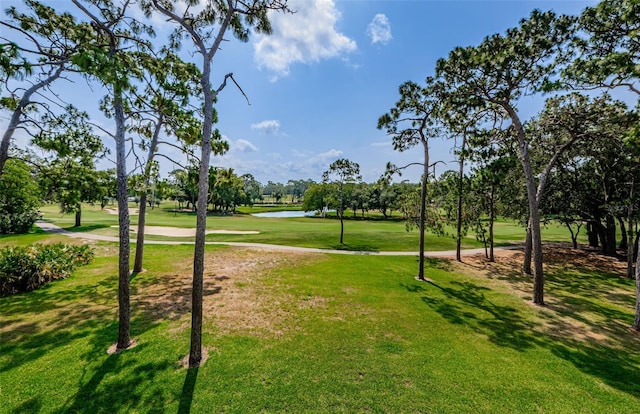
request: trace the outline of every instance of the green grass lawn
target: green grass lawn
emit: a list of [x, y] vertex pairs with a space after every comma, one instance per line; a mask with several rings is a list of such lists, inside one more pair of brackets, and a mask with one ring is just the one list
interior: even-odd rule
[[[633, 318], [633, 282], [594, 266], [580, 267], [570, 262], [547, 265], [547, 309], [530, 305], [529, 280], [504, 267], [490, 267], [488, 272], [471, 265], [459, 266], [446, 261], [430, 260], [427, 272], [433, 283], [415, 281], [416, 259], [411, 257], [344, 256], [255, 252], [225, 247], [207, 248], [204, 344], [210, 357], [199, 369], [182, 369], [179, 361], [188, 353], [191, 246], [146, 246], [146, 271], [132, 278], [132, 334], [138, 346], [112, 356], [105, 352], [117, 335], [117, 276], [116, 244], [96, 242], [97, 257], [93, 264], [79, 269], [73, 276], [30, 293], [0, 298], [0, 412], [167, 413], [258, 412], [601, 413], [638, 413], [640, 405], [640, 339], [626, 331]], [[36, 234], [1, 238], [3, 245], [52, 237]]]
[[[234, 235], [230, 234], [211, 234], [207, 236], [207, 241], [227, 241], [265, 243], [305, 247], [369, 251], [418, 251], [418, 232], [414, 230], [410, 232], [406, 232], [404, 220], [373, 220], [351, 219], [345, 220], [344, 245], [339, 244], [340, 224], [338, 219], [306, 218], [264, 218], [254, 217], [247, 213], [237, 215], [213, 215], [207, 218], [207, 229], [240, 230], [259, 231], [259, 234]], [[83, 226], [79, 228], [73, 228], [74, 216], [59, 214], [55, 205], [43, 207], [44, 218], [72, 231], [86, 231], [106, 235], [117, 236], [117, 215], [101, 211], [99, 207], [85, 206], [83, 213]], [[195, 228], [196, 218], [194, 213], [177, 213], [170, 211], [174, 205], [165, 204], [158, 208], [147, 210], [147, 225]], [[519, 243], [524, 239], [525, 229], [513, 221], [500, 221], [495, 224], [495, 235], [496, 245], [505, 245]], [[437, 236], [428, 232], [425, 237], [425, 249], [432, 251], [455, 249], [455, 241], [452, 236], [456, 230], [448, 227], [446, 236]], [[543, 240], [570, 241], [569, 231], [557, 225], [550, 225], [543, 228]], [[475, 239], [475, 234], [469, 234], [463, 241], [463, 248], [477, 248], [483, 245]], [[147, 234], [147, 240], [165, 240], [174, 238]], [[137, 215], [131, 215], [131, 225], [137, 224]], [[193, 238], [178, 238], [192, 242]], [[271, 211], [270, 207], [259, 207], [267, 210]], [[583, 234], [579, 241], [586, 239]]]

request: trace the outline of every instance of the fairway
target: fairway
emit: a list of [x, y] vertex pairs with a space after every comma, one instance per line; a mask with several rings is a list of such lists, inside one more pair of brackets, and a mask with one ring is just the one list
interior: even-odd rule
[[[373, 252], [385, 251], [414, 252], [418, 250], [418, 231], [406, 231], [405, 222], [397, 217], [391, 220], [376, 219], [372, 220], [350, 219], [345, 221], [345, 237], [344, 244], [339, 243], [340, 222], [334, 218], [303, 217], [299, 218], [262, 218], [240, 213], [231, 215], [210, 215], [207, 220], [207, 241], [218, 242], [241, 242], [274, 244], [288, 246]], [[49, 205], [42, 208], [44, 219], [70, 231], [90, 233], [114, 237], [118, 235], [117, 224], [117, 216], [96, 206], [86, 205], [83, 209], [83, 223], [91, 223], [78, 227], [73, 227], [74, 217], [70, 214], [60, 214], [55, 205]], [[175, 227], [183, 229], [195, 229], [195, 214], [187, 212], [173, 212], [173, 203], [166, 203], [160, 208], [149, 210], [146, 221], [147, 226]], [[521, 244], [524, 239], [525, 229], [515, 221], [498, 221], [495, 227], [496, 246], [505, 246]], [[425, 250], [430, 251], [455, 250], [454, 228], [445, 227], [446, 235], [438, 236], [428, 231], [425, 235]], [[570, 241], [569, 231], [557, 225], [548, 225], [543, 228], [543, 240], [556, 241]], [[172, 240], [186, 242], [195, 239], [190, 236], [172, 237], [164, 235], [146, 234], [145, 240]], [[462, 241], [462, 248], [467, 249], [484, 247], [470, 232]], [[136, 225], [137, 215], [131, 215], [131, 224]], [[578, 240], [582, 242], [586, 241], [586, 237], [582, 233]], [[135, 213], [135, 205], [131, 204], [130, 209]], [[257, 211], [255, 207], [246, 211]], [[271, 211], [273, 207], [265, 209]]]

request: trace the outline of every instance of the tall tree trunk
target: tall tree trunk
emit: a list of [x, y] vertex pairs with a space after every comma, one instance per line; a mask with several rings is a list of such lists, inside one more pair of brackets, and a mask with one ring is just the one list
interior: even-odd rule
[[520, 153], [520, 158], [525, 177], [528, 201], [530, 213], [529, 218], [529, 224], [531, 231], [531, 235], [533, 267], [533, 303], [540, 305], [544, 305], [544, 285], [542, 245], [537, 193], [540, 192], [535, 180], [530, 158], [528, 142], [526, 140], [524, 128], [516, 112], [508, 103], [504, 108], [508, 112], [517, 133]]
[[628, 245], [627, 234], [626, 225], [623, 218], [621, 217], [617, 217], [619, 224], [621, 232], [621, 238], [620, 243], [618, 247], [622, 250], [626, 250]]
[[612, 214], [607, 214], [605, 220], [606, 224], [605, 231], [606, 247], [605, 254], [610, 255], [615, 255], [617, 250], [616, 249], [616, 224], [615, 219]]
[[635, 318], [633, 325], [633, 328], [640, 331], [640, 254], [639, 253], [636, 264], [635, 277], [636, 295]]
[[634, 238], [634, 216], [633, 218], [634, 211], [633, 207], [634, 191], [634, 181], [632, 178], [629, 199], [629, 205], [627, 211], [627, 218], [628, 230], [626, 235], [627, 245], [627, 278], [632, 279], [634, 276], [634, 251], [635, 247]]
[[146, 212], [146, 208], [147, 195], [144, 191], [140, 196], [140, 204], [138, 212], [137, 232], [136, 237], [136, 245], [134, 262], [133, 273], [139, 273], [143, 271], [144, 242], [145, 240]]
[[525, 240], [524, 255], [522, 269], [523, 274], [531, 275], [532, 273], [531, 265], [532, 259], [532, 247], [531, 224], [531, 218], [529, 218], [527, 222]]
[[464, 172], [464, 154], [466, 143], [466, 133], [464, 133], [462, 140], [461, 151], [459, 163], [458, 182], [457, 206], [456, 223], [457, 228], [456, 239], [456, 260], [461, 263], [461, 255], [462, 211], [463, 182]]
[[587, 223], [587, 233], [589, 246], [594, 248], [598, 248], [599, 246], [599, 242], [598, 231], [597, 231], [593, 220], [589, 220]]
[[116, 125], [116, 163], [119, 235], [119, 285], [118, 290], [119, 312], [119, 324], [117, 350], [127, 349], [131, 345], [130, 332], [130, 274], [129, 270], [130, 254], [130, 245], [129, 236], [130, 222], [128, 204], [128, 197], [124, 121], [124, 114], [121, 89], [118, 85], [114, 85], [114, 109]]
[[338, 214], [340, 221], [341, 230], [340, 235], [340, 244], [343, 244], [343, 236], [344, 232], [343, 217], [344, 213], [343, 204], [343, 187], [342, 183], [340, 183], [339, 190], [339, 209]]
[[494, 251], [494, 232], [495, 210], [495, 202], [494, 204], [495, 189], [493, 185], [492, 185], [491, 189], [489, 205], [489, 241], [490, 245], [489, 256], [489, 262], [495, 262]]
[[423, 140], [424, 158], [424, 166], [421, 187], [421, 201], [419, 224], [419, 266], [418, 279], [425, 280], [424, 271], [424, 267], [425, 257], [424, 253], [425, 249], [425, 234], [426, 208], [427, 189], [429, 160], [429, 156], [428, 141]]
[[161, 114], [155, 126], [153, 135], [150, 143], [145, 167], [144, 176], [145, 181], [144, 186], [145, 191], [140, 195], [140, 204], [138, 218], [136, 242], [136, 247], [133, 272], [137, 273], [142, 272], [143, 268], [144, 243], [145, 237], [147, 194], [146, 189], [149, 187], [151, 170], [154, 157], [158, 144], [158, 140], [164, 121], [164, 116]]
[[189, 367], [198, 367], [202, 359], [203, 286], [204, 262], [204, 252], [207, 214], [209, 179], [209, 167], [212, 150], [211, 144], [213, 117], [213, 102], [214, 96], [211, 86], [210, 78], [211, 72], [211, 62], [208, 56], [203, 56], [203, 68], [201, 80], [204, 98], [204, 113], [202, 142], [201, 149], [201, 161], [199, 173], [197, 208], [197, 222], [194, 253], [192, 299], [191, 343], [190, 344]]
[[75, 222], [74, 227], [80, 227], [81, 225], [81, 204], [79, 203], [76, 208], [75, 215]]
[[539, 212], [537, 206], [531, 215], [532, 219], [532, 250], [533, 272], [533, 302], [538, 305], [544, 305], [544, 285], [543, 262], [543, 258], [541, 234]]
[[600, 218], [599, 218], [593, 221], [593, 228], [595, 229], [601, 250], [602, 254], [606, 254], [607, 250], [608, 251], [606, 234], [606, 230], [605, 226], [602, 225]]

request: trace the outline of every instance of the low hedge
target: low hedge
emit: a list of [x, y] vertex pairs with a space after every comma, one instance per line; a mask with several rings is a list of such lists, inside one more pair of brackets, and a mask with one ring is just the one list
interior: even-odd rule
[[54, 280], [67, 278], [78, 266], [89, 264], [94, 256], [93, 250], [87, 245], [68, 245], [60, 243], [50, 244], [37, 244], [26, 246], [11, 246], [0, 249], [0, 297], [19, 292], [34, 290]]

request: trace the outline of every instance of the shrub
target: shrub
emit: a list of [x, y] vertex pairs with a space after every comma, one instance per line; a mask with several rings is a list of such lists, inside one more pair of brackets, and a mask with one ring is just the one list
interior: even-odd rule
[[90, 263], [94, 255], [93, 250], [87, 245], [67, 245], [60, 243], [54, 244], [35, 244], [28, 246], [11, 246], [0, 249], [0, 296], [26, 291], [33, 290], [54, 280], [66, 278], [74, 271], [76, 267]]
[[28, 165], [23, 161], [15, 159], [9, 159], [6, 163], [2, 174], [0, 177], [0, 234], [15, 233], [23, 233], [27, 232], [39, 217], [38, 209], [41, 203], [39, 188], [36, 183], [32, 178]]

